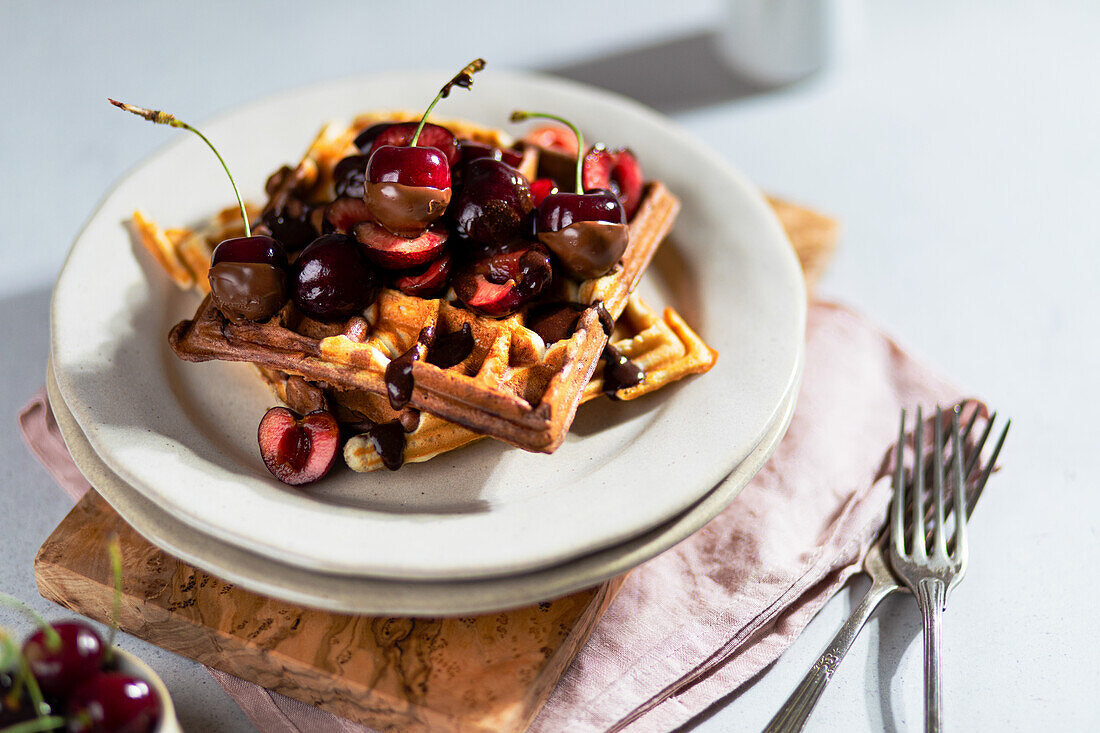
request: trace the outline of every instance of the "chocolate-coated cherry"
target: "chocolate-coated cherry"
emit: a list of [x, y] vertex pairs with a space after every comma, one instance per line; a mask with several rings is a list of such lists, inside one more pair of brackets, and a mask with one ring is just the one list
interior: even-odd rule
[[[539, 206], [535, 224], [536, 235], [560, 260], [569, 274], [578, 279], [591, 279], [607, 274], [623, 255], [629, 240], [629, 231], [626, 225], [626, 213], [620, 201], [612, 192], [604, 190], [584, 191], [582, 177], [582, 158], [578, 155], [576, 171], [576, 189], [574, 193], [559, 192], [547, 195]], [[570, 126], [576, 136], [578, 150], [584, 150], [583, 136], [576, 126], [560, 117], [545, 113], [517, 111], [512, 114], [512, 121], [520, 121], [534, 117], [546, 117]]]
[[325, 410], [317, 410], [303, 417], [285, 407], [272, 407], [264, 415], [258, 429], [258, 441], [262, 458], [269, 471], [283, 483], [296, 486], [317, 481], [329, 472], [340, 449], [340, 427], [332, 414]]
[[642, 201], [644, 180], [640, 166], [632, 151], [628, 149], [609, 150], [601, 144], [596, 144], [584, 157], [582, 165], [582, 180], [585, 190], [594, 189], [608, 189], [618, 197], [624, 208], [628, 220], [633, 216]]
[[407, 238], [396, 236], [374, 222], [366, 221], [358, 224], [353, 228], [354, 235], [363, 247], [363, 252], [369, 260], [386, 269], [397, 270], [418, 267], [438, 258], [445, 248], [448, 237], [448, 229], [437, 225], [426, 230], [416, 238]]
[[525, 242], [503, 248], [501, 252], [475, 261], [462, 268], [454, 277], [453, 284], [457, 296], [469, 309], [481, 314], [498, 318], [509, 315], [537, 297], [551, 282], [553, 275], [549, 254], [539, 245]]
[[149, 733], [156, 727], [162, 713], [160, 701], [156, 694], [146, 681], [120, 672], [101, 672], [90, 678], [77, 688], [70, 697], [66, 709], [69, 733]]
[[102, 639], [92, 627], [79, 621], [50, 624], [57, 635], [51, 644], [51, 636], [43, 630], [36, 631], [24, 643], [22, 651], [43, 692], [48, 696], [55, 697], [66, 695], [87, 679], [98, 672], [103, 662], [105, 649]]
[[384, 144], [392, 128], [387, 128], [379, 132], [372, 143], [365, 174], [364, 197], [376, 221], [391, 232], [400, 236], [416, 237], [443, 214], [451, 200], [451, 160], [446, 152], [434, 147], [418, 146], [429, 115], [439, 101], [448, 95], [454, 86], [470, 88], [473, 74], [485, 67], [483, 59], [475, 59], [446, 84], [442, 88], [425, 112], [407, 145]]
[[295, 261], [292, 285], [294, 303], [307, 315], [319, 320], [330, 321], [345, 319], [359, 313], [375, 299], [380, 281], [377, 273], [365, 260], [355, 239], [342, 234], [328, 234], [321, 236], [303, 250]]
[[514, 168], [499, 160], [487, 157], [473, 160], [463, 167], [464, 182], [462, 191], [456, 200], [452, 213], [460, 234], [476, 242], [487, 244], [497, 244], [507, 242], [519, 234], [528, 215], [534, 207], [529, 185], [525, 177]]
[[[156, 124], [163, 124], [192, 132], [202, 140], [216, 156], [228, 176], [237, 199], [245, 230], [245, 237], [222, 241], [215, 250], [208, 275], [212, 300], [225, 317], [233, 321], [264, 320], [278, 312], [287, 301], [286, 255], [284, 250], [276, 240], [265, 236], [252, 236], [250, 222], [239, 191], [226, 163], [215, 147], [199, 130], [167, 113], [134, 106], [109, 99], [110, 103]], [[264, 222], [275, 233], [280, 225], [278, 221]], [[308, 219], [308, 211], [302, 214]]]

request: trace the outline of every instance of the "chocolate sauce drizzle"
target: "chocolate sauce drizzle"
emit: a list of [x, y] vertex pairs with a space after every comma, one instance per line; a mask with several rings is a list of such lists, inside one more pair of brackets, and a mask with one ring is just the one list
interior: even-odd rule
[[387, 393], [391, 407], [396, 410], [402, 410], [408, 403], [414, 391], [413, 363], [422, 357], [426, 349], [426, 345], [433, 340], [434, 330], [429, 326], [420, 331], [417, 341], [405, 352], [391, 361], [385, 369], [384, 379], [387, 389]]
[[428, 348], [427, 361], [432, 364], [443, 369], [448, 369], [464, 361], [472, 352], [475, 345], [470, 324], [464, 322], [460, 330], [452, 333], [442, 335], [434, 339]]
[[638, 385], [645, 377], [643, 370], [627, 358], [612, 344], [607, 343], [601, 357], [605, 362], [603, 377], [603, 390], [607, 396], [618, 401], [617, 390]]
[[370, 426], [363, 434], [368, 437], [386, 468], [392, 471], [398, 470], [404, 464], [404, 454], [406, 442], [406, 431], [399, 420], [395, 420]]

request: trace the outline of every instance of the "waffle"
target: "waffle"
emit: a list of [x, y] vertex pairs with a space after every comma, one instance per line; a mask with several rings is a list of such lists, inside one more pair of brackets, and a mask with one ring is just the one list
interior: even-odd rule
[[[385, 370], [391, 361], [417, 345], [423, 331], [441, 337], [469, 326], [476, 344], [467, 359], [446, 370], [421, 359], [412, 363], [413, 389], [409, 405], [459, 425], [475, 433], [486, 434], [529, 451], [553, 452], [562, 442], [607, 341], [595, 306], [601, 303], [614, 320], [624, 311], [630, 294], [662, 239], [671, 230], [680, 202], [659, 182], [648, 183], [641, 205], [630, 223], [630, 243], [621, 261], [608, 275], [577, 284], [568, 299], [588, 305], [571, 337], [548, 345], [523, 325], [523, 311], [501, 320], [479, 316], [444, 299], [424, 299], [385, 289], [364, 315], [339, 324], [324, 324], [300, 315], [291, 302], [267, 323], [232, 323], [225, 319], [207, 296], [193, 319], [179, 323], [170, 333], [169, 341], [176, 354], [187, 361], [225, 360], [244, 361], [340, 389], [386, 395]], [[357, 133], [376, 119], [395, 119], [393, 114], [360, 117], [350, 127], [325, 126], [297, 167], [284, 177], [306, 192], [307, 201], [331, 198], [332, 171], [337, 161], [354, 151], [352, 141]], [[501, 144], [508, 142], [503, 133], [453, 121], [445, 123], [460, 136]], [[537, 166], [536, 149], [528, 146], [524, 166]]]

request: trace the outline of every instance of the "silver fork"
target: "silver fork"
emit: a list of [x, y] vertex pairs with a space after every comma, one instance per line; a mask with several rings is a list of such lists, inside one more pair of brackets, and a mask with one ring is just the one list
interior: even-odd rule
[[[890, 566], [915, 596], [923, 616], [925, 713], [925, 730], [929, 733], [938, 733], [942, 727], [941, 635], [943, 613], [948, 595], [964, 578], [968, 559], [966, 504], [962, 461], [953, 459], [950, 477], [945, 469], [942, 412], [938, 408], [934, 420], [932, 480], [933, 524], [931, 548], [926, 541], [925, 525], [924, 427], [919, 406], [914, 436], [914, 466], [909, 517], [906, 522], [906, 483], [902, 459], [906, 434], [905, 411], [902, 412], [894, 476], [890, 552]], [[946, 521], [945, 485], [951, 480], [954, 508], [954, 544], [949, 551]], [[952, 419], [952, 443], [955, 457], [964, 454], [957, 412]], [[907, 534], [910, 546], [906, 548]]]
[[[802, 730], [830, 680], [860, 631], [880, 603], [889, 596], [906, 590], [891, 570], [886, 557], [886, 547], [890, 539], [889, 523], [865, 556], [863, 571], [872, 578], [872, 585], [833, 639], [765, 729], [765, 733], [794, 733]], [[966, 517], [970, 516], [996, 463], [1008, 429], [1009, 420], [997, 441], [985, 468], [972, 484], [969, 492], [971, 496], [966, 508]], [[991, 433], [996, 417], [994, 412], [989, 418], [966, 463], [963, 474], [968, 480], [978, 465], [984, 447]], [[981, 411], [976, 409], [962, 432], [962, 440], [967, 440]], [[923, 455], [918, 453], [918, 462], [923, 462]], [[960, 410], [966, 405], [965, 401], [956, 409]]]

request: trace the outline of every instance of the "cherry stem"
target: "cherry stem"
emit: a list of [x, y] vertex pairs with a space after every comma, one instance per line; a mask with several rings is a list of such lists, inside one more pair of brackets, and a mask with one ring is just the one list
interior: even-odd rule
[[114, 586], [111, 621], [105, 656], [108, 661], [113, 657], [114, 641], [120, 622], [122, 594], [122, 556], [119, 535], [113, 532], [109, 540], [108, 551], [111, 564]]
[[0, 733], [37, 733], [41, 731], [52, 731], [65, 725], [67, 720], [60, 716], [44, 716], [3, 728]]
[[46, 620], [25, 603], [17, 598], [6, 593], [0, 592], [0, 604], [24, 612], [43, 632], [47, 647], [50, 651], [57, 651], [61, 646], [61, 639], [59, 634]]
[[512, 113], [510, 118], [512, 122], [518, 122], [533, 118], [545, 118], [559, 122], [569, 127], [576, 136], [578, 149], [576, 169], [576, 193], [583, 194], [582, 171], [584, 152], [584, 142], [583, 135], [578, 127], [571, 122], [557, 115], [541, 112], [533, 112], [517, 110]]
[[125, 111], [130, 112], [156, 124], [162, 124], [187, 130], [195, 134], [213, 151], [229, 178], [239, 205], [246, 236], [251, 236], [250, 225], [244, 203], [233, 178], [225, 161], [215, 147], [199, 130], [169, 114], [162, 111], [148, 109], [124, 103], [108, 98], [111, 104]]
[[427, 109], [422, 117], [408, 147], [415, 147], [429, 115], [440, 100], [448, 96], [453, 86], [459, 86], [468, 89], [472, 86], [472, 75], [484, 69], [486, 62], [481, 58], [476, 58], [464, 67], [460, 72], [441, 88], [439, 92]]

